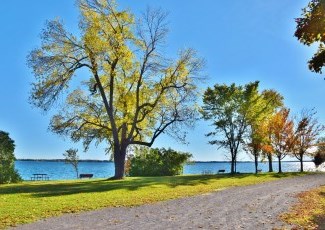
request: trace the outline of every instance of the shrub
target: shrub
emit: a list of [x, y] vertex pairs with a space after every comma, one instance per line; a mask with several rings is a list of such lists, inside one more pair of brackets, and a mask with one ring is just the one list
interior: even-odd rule
[[325, 154], [320, 152], [318, 152], [314, 155], [314, 159], [313, 160], [316, 166], [317, 167], [323, 163], [325, 162]]
[[182, 174], [183, 170], [183, 166], [192, 156], [191, 154], [187, 153], [178, 152], [169, 148], [170, 149], [163, 149], [165, 148], [160, 149], [156, 148], [152, 149], [146, 148], [140, 148], [135, 151], [135, 155], [129, 158], [129, 172], [125, 173], [131, 176], [170, 176]]
[[323, 163], [325, 162], [325, 137], [320, 137], [317, 142], [317, 150], [314, 156], [314, 159], [313, 160], [316, 166], [317, 167]]

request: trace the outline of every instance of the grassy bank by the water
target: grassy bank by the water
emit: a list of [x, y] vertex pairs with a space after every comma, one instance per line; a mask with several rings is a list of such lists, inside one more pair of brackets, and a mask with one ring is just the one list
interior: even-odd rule
[[129, 178], [119, 181], [94, 180], [54, 181], [43, 182], [25, 182], [20, 184], [4, 185], [0, 185], [0, 229], [19, 224], [32, 222], [42, 218], [59, 215], [63, 213], [71, 213], [108, 207], [131, 206], [188, 196], [210, 192], [234, 186], [249, 185], [303, 174], [299, 173], [286, 173], [282, 174], [272, 173], [270, 174], [240, 174], [233, 176], [227, 174], [221, 175], [196, 175], [169, 177], [159, 177]]

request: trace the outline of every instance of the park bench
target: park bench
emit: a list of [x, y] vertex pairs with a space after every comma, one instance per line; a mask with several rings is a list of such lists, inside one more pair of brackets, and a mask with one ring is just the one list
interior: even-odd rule
[[93, 177], [93, 174], [80, 174], [79, 177], [80, 179], [85, 178], [89, 178], [89, 179]]
[[49, 180], [49, 176], [46, 174], [42, 174], [36, 173], [38, 174], [33, 174], [33, 176], [31, 178], [32, 181], [48, 180]]
[[258, 173], [262, 172], [262, 169], [258, 169], [257, 171]]
[[218, 174], [221, 173], [225, 173], [225, 169], [220, 169], [219, 171], [218, 169]]
[[202, 173], [204, 175], [211, 175], [214, 173], [210, 170], [203, 170]]

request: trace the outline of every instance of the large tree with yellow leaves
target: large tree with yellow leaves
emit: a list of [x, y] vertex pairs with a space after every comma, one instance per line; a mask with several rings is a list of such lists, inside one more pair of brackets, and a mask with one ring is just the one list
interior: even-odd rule
[[[28, 62], [33, 71], [36, 79], [33, 85], [31, 96], [31, 103], [47, 112], [58, 101], [63, 104], [57, 115], [52, 118], [50, 128], [55, 133], [68, 136], [74, 141], [83, 141], [86, 151], [91, 143], [99, 143], [106, 141], [113, 154], [115, 166], [115, 172], [114, 179], [121, 179], [124, 175], [124, 166], [127, 148], [131, 145], [138, 145], [151, 146], [160, 134], [166, 133], [178, 138], [184, 138], [184, 126], [192, 126], [196, 113], [196, 108], [194, 104], [197, 94], [197, 75], [202, 65], [202, 60], [197, 57], [195, 51], [191, 49], [187, 49], [180, 52], [176, 60], [169, 59], [164, 55], [162, 50], [168, 30], [166, 26], [166, 14], [160, 10], [148, 10], [138, 19], [130, 12], [118, 8], [114, 0], [79, 0], [78, 4], [81, 14], [79, 25], [80, 33], [75, 35], [66, 30], [62, 22], [57, 20], [49, 21], [41, 36], [42, 43], [40, 48], [31, 51], [28, 57]], [[66, 98], [63, 103], [59, 98]]]

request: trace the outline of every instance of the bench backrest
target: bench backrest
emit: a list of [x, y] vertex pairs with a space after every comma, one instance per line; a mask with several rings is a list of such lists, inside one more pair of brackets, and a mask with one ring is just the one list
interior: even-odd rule
[[79, 176], [80, 178], [87, 177], [93, 177], [93, 174], [80, 174]]

